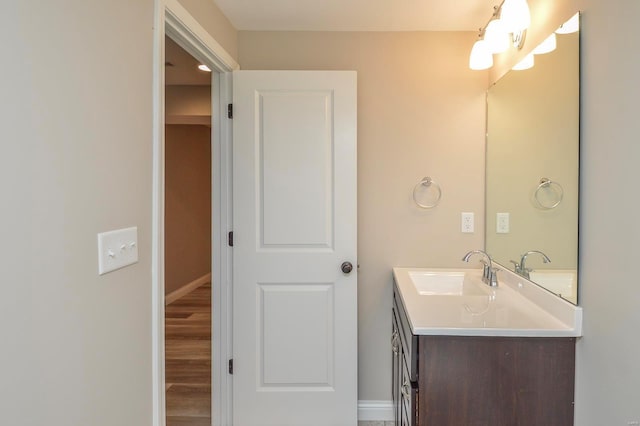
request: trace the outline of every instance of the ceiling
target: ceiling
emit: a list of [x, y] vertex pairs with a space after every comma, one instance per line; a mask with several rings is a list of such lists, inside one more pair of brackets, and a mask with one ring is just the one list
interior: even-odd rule
[[165, 37], [165, 85], [211, 85], [211, 73], [199, 70], [197, 66], [201, 63], [193, 57], [172, 40], [169, 37]]
[[494, 5], [499, 4], [500, 0], [491, 1], [485, 0], [213, 0], [237, 30], [308, 31], [475, 31], [486, 23], [490, 16]]

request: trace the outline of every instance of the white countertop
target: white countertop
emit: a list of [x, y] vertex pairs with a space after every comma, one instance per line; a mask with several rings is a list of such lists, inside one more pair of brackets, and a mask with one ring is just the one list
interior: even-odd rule
[[[402, 268], [393, 268], [394, 279], [399, 290], [401, 301], [408, 317], [413, 334], [420, 335], [495, 336], [528, 337], [578, 337], [582, 335], [582, 309], [503, 268], [498, 273], [499, 287], [492, 288], [481, 282], [481, 271], [476, 269]], [[465, 271], [465, 285], [477, 286], [482, 290], [471, 295], [420, 295], [409, 276], [410, 271], [442, 272], [453, 271]]]

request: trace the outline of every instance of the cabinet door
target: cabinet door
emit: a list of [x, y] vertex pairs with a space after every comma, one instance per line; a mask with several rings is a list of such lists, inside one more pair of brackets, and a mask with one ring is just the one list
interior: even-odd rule
[[400, 392], [402, 371], [401, 356], [401, 340], [400, 338], [396, 312], [393, 308], [391, 347], [392, 351], [392, 395], [395, 425], [397, 426], [401, 424], [400, 415], [400, 403], [401, 397]]
[[402, 362], [400, 390], [401, 422], [401, 426], [412, 426], [417, 425], [416, 411], [417, 405], [416, 407], [417, 390], [417, 383], [411, 381], [411, 377], [407, 363], [405, 361], [404, 357], [401, 357]]
[[420, 336], [419, 347], [419, 382], [420, 398], [418, 413], [420, 422], [426, 425], [474, 425], [573, 426], [575, 366], [575, 338], [569, 338]]

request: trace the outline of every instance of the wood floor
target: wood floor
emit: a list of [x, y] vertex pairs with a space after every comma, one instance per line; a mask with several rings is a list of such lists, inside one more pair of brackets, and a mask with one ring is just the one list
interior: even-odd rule
[[211, 426], [211, 284], [207, 283], [165, 307], [165, 316], [166, 402], [167, 426]]

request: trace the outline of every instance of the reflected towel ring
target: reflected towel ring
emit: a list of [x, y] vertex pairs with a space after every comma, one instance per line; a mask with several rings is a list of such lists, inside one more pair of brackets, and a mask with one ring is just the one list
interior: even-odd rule
[[[548, 210], [556, 208], [562, 201], [564, 193], [562, 186], [557, 182], [551, 180], [551, 179], [544, 177], [540, 179], [540, 182], [535, 191], [534, 196], [535, 201], [541, 209]], [[557, 201], [550, 203], [544, 202], [540, 199], [540, 195], [543, 189], [549, 189], [555, 193]]]
[[[420, 207], [425, 209], [429, 209], [437, 206], [438, 205], [442, 195], [442, 191], [440, 186], [434, 181], [430, 177], [426, 176], [420, 181], [416, 184], [413, 190], [413, 198], [415, 203]], [[434, 188], [436, 192], [435, 200], [431, 204], [427, 204], [423, 203], [418, 200], [418, 195], [419, 189], [424, 187], [429, 188]]]

